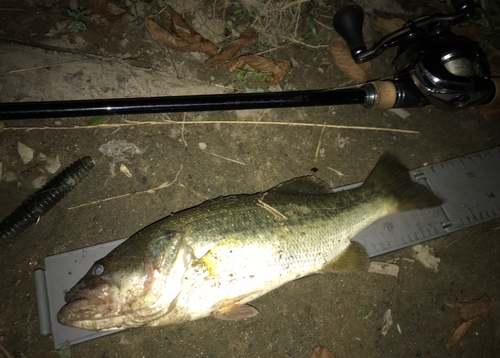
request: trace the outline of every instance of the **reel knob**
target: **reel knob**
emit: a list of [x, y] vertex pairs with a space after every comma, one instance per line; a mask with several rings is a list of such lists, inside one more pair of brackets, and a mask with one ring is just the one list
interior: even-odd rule
[[364, 14], [362, 8], [356, 5], [349, 5], [338, 10], [333, 19], [333, 27], [345, 40], [350, 50], [352, 57], [358, 63], [359, 55], [367, 51], [363, 38], [362, 30], [364, 18]]

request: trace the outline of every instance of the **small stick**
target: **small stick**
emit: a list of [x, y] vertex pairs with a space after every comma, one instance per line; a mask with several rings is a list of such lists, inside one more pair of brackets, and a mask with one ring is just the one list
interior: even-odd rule
[[183, 141], [186, 148], [188, 147], [188, 145], [184, 138], [184, 130], [185, 122], [187, 114], [187, 112], [184, 112], [183, 120], [182, 124], [181, 135], [182, 141]]
[[340, 176], [344, 176], [344, 174], [337, 170], [333, 168], [329, 167], [326, 168], [333, 171]]
[[298, 40], [296, 40], [286, 36], [281, 36], [284, 38], [292, 42], [303, 45], [304, 46], [311, 48], [322, 48], [329, 47], [329, 45], [310, 45], [305, 43]]
[[34, 67], [26, 68], [15, 70], [7, 71], [1, 74], [8, 74], [21, 72], [33, 70], [50, 67], [58, 65], [62, 65], [77, 62], [79, 62], [87, 59], [78, 59], [76, 60], [68, 61], [56, 63], [52, 63], [47, 65], [36, 66]]
[[241, 162], [236, 160], [221, 156], [217, 154], [213, 153], [205, 152], [206, 154], [214, 156], [228, 161], [236, 163], [241, 165], [245, 165], [246, 167], [246, 163]]
[[183, 169], [183, 164], [181, 164], [180, 168], [175, 177], [173, 181], [169, 183], [167, 182], [163, 183], [157, 187], [146, 190], [133, 193], [122, 194], [122, 195], [111, 197], [87, 203], [72, 207], [69, 207], [68, 210], [71, 210], [100, 203], [125, 197], [137, 194], [152, 193], [160, 189], [163, 189], [168, 187], [175, 183], [177, 180], [179, 175]]
[[331, 27], [330, 27], [315, 19], [313, 19], [314, 21], [315, 22], [321, 26], [329, 30], [335, 30]]
[[0, 344], [0, 350], [5, 354], [7, 358], [12, 358], [12, 357], [4, 347]]
[[280, 221], [280, 219], [287, 220], [287, 217], [280, 212], [279, 211], [268, 204], [262, 201], [267, 193], [265, 193], [260, 200], [259, 198], [258, 201], [257, 205], [269, 211], [276, 219], [276, 220]]
[[[383, 131], [404, 133], [417, 134], [421, 133], [417, 131], [398, 129], [374, 127], [353, 126], [321, 124], [311, 123], [277, 122], [244, 121], [243, 121], [189, 121], [184, 124], [249, 124], [272, 125], [300, 126], [311, 127], [320, 127], [324, 126], [328, 128], [366, 130]], [[171, 121], [167, 120], [163, 121], [143, 121], [145, 122], [131, 121], [126, 120], [127, 123], [105, 124], [94, 126], [76, 126], [58, 127], [54, 126], [32, 127], [7, 127], [3, 129], [3, 131], [12, 130], [25, 130], [29, 131], [34, 130], [61, 130], [84, 129], [112, 128], [142, 125], [168, 125], [183, 124], [179, 121]]]
[[281, 8], [281, 11], [283, 11], [293, 6], [302, 4], [303, 3], [310, 1], [311, 0], [296, 0], [286, 5]]
[[313, 165], [315, 165], [317, 160], [317, 156], [318, 156], [321, 144], [322, 137], [325, 129], [326, 123], [327, 122], [324, 122], [323, 127], [321, 131], [320, 137], [318, 143], [315, 155], [313, 163]]
[[255, 54], [257, 56], [270, 52], [274, 51], [281, 48], [288, 46], [292, 44], [292, 42], [291, 42], [287, 43], [287, 44], [272, 48]]

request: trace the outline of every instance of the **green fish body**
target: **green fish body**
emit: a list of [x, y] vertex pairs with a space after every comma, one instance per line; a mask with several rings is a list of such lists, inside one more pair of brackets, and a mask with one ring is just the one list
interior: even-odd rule
[[66, 305], [59, 311], [58, 319], [61, 324], [92, 330], [107, 330], [140, 326], [173, 324], [202, 318], [211, 315], [219, 319], [236, 320], [254, 316], [258, 311], [247, 303], [288, 282], [316, 273], [366, 270], [369, 261], [365, 250], [360, 244], [350, 241], [354, 236], [378, 219], [397, 212], [440, 205], [441, 201], [427, 188], [411, 180], [407, 168], [391, 155], [384, 154], [361, 187], [334, 194], [325, 182], [311, 176], [294, 179], [262, 193], [223, 197], [177, 213], [163, 219], [138, 232], [104, 258], [96, 262], [86, 275], [66, 294]]

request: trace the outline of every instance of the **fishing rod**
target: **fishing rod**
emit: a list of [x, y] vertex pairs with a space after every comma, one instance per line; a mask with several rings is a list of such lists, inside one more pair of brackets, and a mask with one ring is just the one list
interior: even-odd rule
[[333, 28], [346, 40], [354, 61], [361, 63], [374, 59], [389, 48], [398, 47], [398, 51], [393, 63], [394, 79], [363, 84], [359, 88], [259, 93], [177, 96], [142, 98], [128, 98], [34, 102], [0, 103], [0, 120], [73, 117], [90, 116], [180, 112], [213, 111], [276, 108], [323, 106], [360, 104], [369, 109], [379, 109], [421, 107], [431, 104], [443, 110], [457, 110], [479, 105], [500, 106], [500, 78], [491, 78], [490, 66], [484, 53], [476, 42], [451, 32], [451, 27], [474, 17], [475, 9], [474, 0], [454, 0], [453, 4], [455, 12], [451, 14], [436, 14], [420, 20], [406, 22], [402, 28], [380, 39], [371, 49], [367, 49], [363, 39], [362, 28], [364, 17], [363, 9], [356, 5], [348, 5], [338, 11], [333, 20]]

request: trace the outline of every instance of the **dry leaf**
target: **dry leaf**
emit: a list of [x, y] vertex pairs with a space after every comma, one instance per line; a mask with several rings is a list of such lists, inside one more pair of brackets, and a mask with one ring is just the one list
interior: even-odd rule
[[249, 47], [257, 43], [258, 37], [256, 32], [252, 27], [248, 27], [237, 39], [231, 42], [221, 49], [220, 52], [215, 55], [209, 59], [205, 61], [205, 67], [209, 68], [232, 59], [235, 57], [239, 50]]
[[125, 165], [126, 164], [121, 164], [120, 169], [120, 171], [126, 175], [127, 177], [132, 178], [133, 176], [130, 171]]
[[389, 111], [395, 114], [401, 118], [404, 119], [405, 119], [412, 115], [411, 114], [402, 108], [392, 108], [387, 111]]
[[425, 245], [416, 245], [412, 247], [412, 248], [415, 253], [415, 258], [425, 267], [432, 270], [436, 273], [439, 271], [438, 266], [441, 260], [439, 257], [436, 257], [433, 251], [429, 246]]
[[334, 356], [329, 350], [324, 347], [320, 346], [314, 348], [311, 358], [334, 358]]
[[375, 273], [384, 275], [388, 275], [396, 277], [398, 277], [399, 270], [399, 266], [393, 264], [380, 262], [376, 262], [372, 261], [368, 270], [369, 273]]
[[32, 160], [33, 158], [33, 149], [20, 142], [18, 142], [17, 150], [21, 158], [23, 163], [26, 164]]
[[359, 83], [363, 83], [367, 81], [369, 73], [371, 75], [371, 64], [369, 63], [357, 64], [353, 59], [346, 43], [343, 39], [332, 39], [330, 45], [331, 52], [337, 65], [342, 72], [348, 77], [352, 78], [355, 82]]
[[389, 309], [384, 313], [383, 318], [384, 326], [383, 326], [381, 331], [382, 335], [386, 335], [389, 329], [392, 325], [393, 324], [392, 315], [391, 309]]
[[396, 31], [401, 28], [402, 28], [405, 23], [405, 21], [399, 18], [386, 19], [382, 18], [376, 18], [373, 22], [373, 27], [375, 31], [380, 32], [384, 34], [388, 34]]
[[169, 6], [166, 7], [171, 17], [170, 32], [164, 29], [153, 21], [149, 19], [145, 22], [145, 24], [152, 37], [166, 47], [181, 52], [203, 52], [209, 56], [213, 56], [217, 54], [218, 50], [217, 46], [210, 41], [204, 38], [199, 34], [190, 26], [186, 23], [182, 16], [179, 14]]
[[476, 317], [475, 319], [463, 323], [454, 331], [453, 335], [447, 344], [447, 349], [451, 348], [459, 342], [468, 330], [472, 325], [475, 322], [480, 318]]
[[56, 157], [48, 157], [42, 153], [40, 153], [38, 157], [38, 161], [41, 162], [45, 162], [45, 168], [49, 173], [53, 174], [57, 172], [61, 166], [59, 156], [59, 155], [54, 156]]
[[463, 303], [456, 303], [456, 307], [460, 315], [461, 321], [467, 321], [484, 316], [489, 312], [490, 308], [490, 299], [487, 297], [482, 297], [482, 298], [474, 301]]
[[471, 326], [475, 322], [480, 318], [488, 313], [490, 309], [490, 299], [487, 297], [483, 297], [477, 300], [465, 303], [457, 303], [456, 308], [460, 316], [462, 324], [456, 329], [452, 336], [447, 345], [447, 349], [451, 348], [459, 342], [466, 333]]
[[233, 59], [226, 63], [224, 67], [230, 70], [244, 70], [246, 65], [250, 66], [255, 72], [270, 73], [271, 75], [266, 78], [266, 82], [272, 83], [276, 83], [280, 82], [283, 78], [289, 74], [289, 69], [290, 65], [288, 61], [284, 60], [274, 60], [266, 58], [256, 55], [251, 55], [247, 56], [243, 56]]
[[123, 12], [119, 14], [114, 14], [107, 10], [107, 0], [92, 0], [93, 5], [94, 5], [99, 13], [104, 17], [110, 21], [115, 21], [119, 19], [125, 15], [126, 11]]

